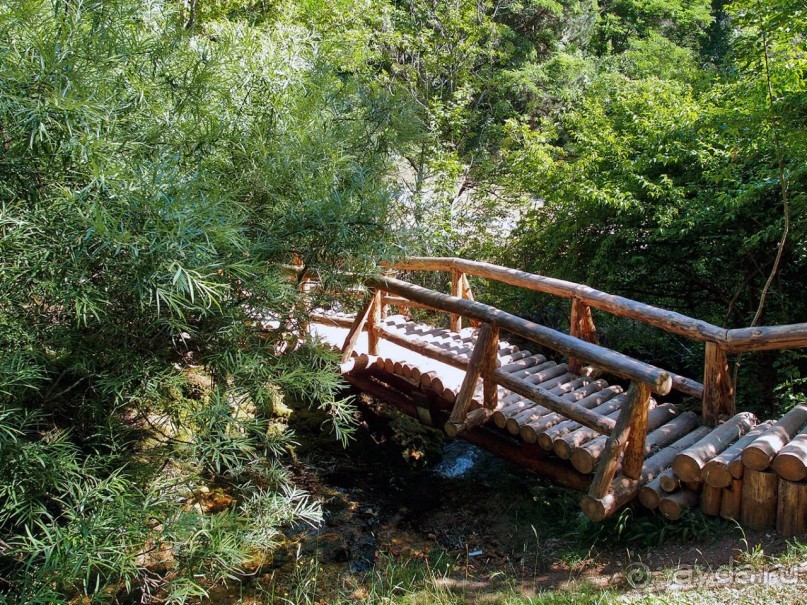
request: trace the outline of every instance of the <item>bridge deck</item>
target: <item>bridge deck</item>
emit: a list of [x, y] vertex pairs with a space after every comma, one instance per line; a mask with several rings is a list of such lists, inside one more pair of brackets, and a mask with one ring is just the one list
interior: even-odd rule
[[[610, 491], [625, 502], [636, 496], [645, 507], [658, 509], [671, 520], [680, 516], [686, 509], [700, 505], [704, 513], [740, 519], [743, 499], [742, 478], [742, 455], [745, 448], [770, 429], [771, 423], [757, 424], [752, 414], [742, 413], [713, 428], [702, 425], [701, 418], [693, 411], [679, 411], [674, 404], [650, 401], [643, 473], [639, 480], [622, 476], [618, 469]], [[499, 386], [498, 405], [490, 422], [459, 435], [539, 474], [585, 492], [606, 449], [606, 437]], [[441, 428], [447, 420], [465, 375], [464, 371], [383, 339], [379, 344], [378, 356], [367, 355], [368, 334], [362, 333], [354, 349], [353, 362], [346, 369], [345, 378], [360, 389], [377, 396], [428, 425]], [[616, 418], [628, 399], [621, 386], [596, 377], [593, 372], [571, 373], [566, 363], [559, 363], [501, 341], [498, 350], [499, 368], [609, 418]], [[470, 356], [479, 330], [467, 328], [457, 333], [406, 320], [404, 316], [391, 316], [382, 321], [385, 328], [411, 341], [427, 342], [445, 351]], [[347, 335], [350, 316], [333, 316], [341, 325], [311, 324], [311, 332], [333, 347], [340, 348]], [[482, 407], [482, 389], [478, 384], [472, 409]], [[771, 523], [746, 512], [742, 518], [749, 523]], [[776, 477], [776, 472], [758, 473], [747, 471], [754, 479]], [[796, 484], [780, 477], [787, 490]], [[596, 509], [585, 511], [591, 516], [601, 516]], [[759, 511], [777, 510], [760, 504]]]

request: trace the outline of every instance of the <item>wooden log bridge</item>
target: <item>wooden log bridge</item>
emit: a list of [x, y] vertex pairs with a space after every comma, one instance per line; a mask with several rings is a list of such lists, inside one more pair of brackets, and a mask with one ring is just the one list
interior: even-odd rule
[[[807, 507], [801, 482], [807, 475], [807, 411], [795, 410], [773, 425], [757, 428], [757, 420], [751, 413], [736, 414], [727, 358], [728, 353], [807, 346], [807, 324], [736, 329], [731, 330], [574, 283], [488, 264], [453, 258], [412, 258], [385, 266], [386, 272], [365, 280], [366, 301], [355, 315], [321, 310], [311, 313], [310, 331], [341, 352], [341, 372], [349, 383], [427, 424], [477, 444], [536, 473], [586, 493], [580, 504], [585, 514], [596, 521], [606, 518], [642, 492], [640, 502], [674, 519], [700, 500], [703, 512], [735, 514], [743, 499], [777, 503], [775, 495], [763, 499], [760, 486], [776, 483], [774, 479], [758, 480], [768, 465], [790, 483], [779, 491], [786, 496], [782, 526], [799, 528], [805, 525], [793, 507]], [[592, 309], [637, 321], [705, 344], [702, 383], [599, 345]], [[492, 280], [570, 300], [570, 334], [555, 330], [474, 299], [469, 277]], [[394, 271], [442, 271], [450, 273], [450, 295], [395, 278]], [[744, 495], [732, 463], [748, 458], [754, 466], [754, 490]], [[700, 413], [680, 413], [674, 403], [662, 401], [674, 391], [700, 400]], [[436, 311], [447, 316], [445, 328], [411, 320], [409, 309]], [[758, 526], [776, 519], [776, 510], [751, 520]]]

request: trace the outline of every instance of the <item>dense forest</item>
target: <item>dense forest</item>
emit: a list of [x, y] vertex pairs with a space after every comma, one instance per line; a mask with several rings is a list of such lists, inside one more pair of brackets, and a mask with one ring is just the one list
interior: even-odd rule
[[[200, 0], [8, 0], [0, 8], [0, 600], [11, 603], [104, 602], [182, 602], [203, 597], [211, 586], [239, 576], [242, 562], [271, 549], [285, 524], [318, 521], [318, 505], [288, 479], [283, 464], [293, 440], [280, 412], [290, 405], [321, 408], [336, 439], [349, 442], [356, 422], [331, 353], [310, 342], [296, 342], [295, 328], [319, 299], [301, 296], [287, 269], [294, 258], [329, 286], [372, 273], [382, 260], [413, 254], [461, 256], [577, 281], [729, 327], [807, 321], [807, 84], [807, 6], [800, 0]], [[799, 351], [750, 356], [739, 365], [742, 406], [770, 414], [804, 400], [807, 366]], [[603, 324], [601, 330], [608, 345], [695, 376], [703, 355], [656, 333]], [[479, 285], [484, 296], [513, 311], [556, 327], [567, 321], [547, 300]], [[212, 515], [184, 504], [197, 489], [215, 481], [226, 483], [238, 504]], [[177, 566], [162, 574], [146, 568], [144, 552], [171, 549]], [[280, 319], [275, 331], [255, 331], [254, 311]]]

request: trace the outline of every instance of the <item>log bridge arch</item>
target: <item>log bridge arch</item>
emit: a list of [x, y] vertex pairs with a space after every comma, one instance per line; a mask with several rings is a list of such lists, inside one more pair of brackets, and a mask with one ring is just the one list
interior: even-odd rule
[[[455, 258], [416, 257], [386, 265], [386, 273], [365, 280], [367, 299], [355, 317], [326, 311], [311, 314], [311, 330], [342, 351], [342, 376], [360, 390], [376, 395], [427, 424], [443, 428], [449, 436], [465, 438], [553, 480], [585, 492], [580, 504], [585, 514], [596, 521], [608, 517], [645, 489], [657, 490], [660, 477], [671, 472], [676, 460], [700, 456], [697, 471], [711, 458], [757, 426], [752, 414], [734, 412], [734, 392], [726, 354], [807, 346], [807, 323], [780, 326], [728, 329], [579, 284], [485, 263]], [[706, 344], [702, 382], [683, 377], [599, 345], [592, 308], [636, 321]], [[569, 335], [474, 300], [469, 277], [483, 278], [571, 300]], [[434, 271], [451, 273], [451, 291], [448, 295], [392, 277], [394, 271]], [[405, 315], [411, 307], [448, 313], [450, 329], [440, 329], [410, 321]], [[700, 412], [679, 412], [673, 404], [656, 402], [674, 389], [701, 400]], [[501, 336], [509, 334], [567, 357], [561, 364], [511, 345]], [[691, 504], [692, 495], [678, 496], [671, 490], [673, 511]], [[440, 378], [453, 369], [460, 372], [461, 380], [451, 389]], [[383, 342], [395, 345], [398, 359], [378, 355]], [[629, 386], [609, 385], [600, 375], [617, 377]]]

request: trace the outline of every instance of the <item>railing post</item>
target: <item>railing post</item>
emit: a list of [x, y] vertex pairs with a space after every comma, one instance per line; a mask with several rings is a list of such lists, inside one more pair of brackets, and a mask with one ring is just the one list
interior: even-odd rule
[[713, 342], [706, 342], [703, 387], [702, 414], [704, 422], [710, 426], [716, 425], [721, 415], [730, 417], [735, 415], [734, 387], [727, 358], [726, 350], [717, 343]]
[[487, 373], [488, 377], [483, 386], [486, 405], [493, 402], [495, 407], [495, 400], [489, 391], [490, 387], [495, 391], [497, 385], [492, 380], [491, 357], [495, 358], [498, 351], [498, 329], [486, 323], [480, 328], [479, 335], [467, 366], [465, 375], [449, 419], [445, 426], [445, 430], [449, 436], [453, 437], [462, 431], [484, 422], [492, 411], [485, 405], [481, 410], [474, 410], [472, 424], [468, 413], [478, 381], [483, 372]]
[[499, 337], [499, 328], [491, 327], [490, 343], [485, 347], [483, 363], [481, 371], [481, 376], [483, 383], [483, 407], [488, 410], [492, 411], [496, 409], [498, 404], [498, 385], [495, 381], [493, 374], [497, 367], [498, 361]]
[[376, 289], [371, 300], [370, 312], [367, 320], [368, 324], [368, 353], [371, 355], [378, 355], [378, 350], [379, 336], [377, 328], [381, 322], [382, 306], [381, 302], [382, 294], [381, 289]]
[[[585, 341], [597, 344], [600, 343], [598, 337], [592, 314], [591, 307], [578, 298], [574, 296], [571, 301], [570, 335]], [[576, 358], [569, 358], [568, 366], [571, 372], [580, 373], [583, 366], [583, 362]]]
[[[467, 300], [474, 301], [474, 297], [467, 274], [463, 273], [461, 275], [461, 286], [462, 298]], [[469, 319], [470, 325], [475, 328], [481, 325], [479, 321], [474, 319]]]
[[[463, 282], [464, 274], [457, 270], [452, 270], [451, 275], [451, 295], [460, 298], [464, 298], [464, 293]], [[462, 317], [456, 314], [450, 314], [450, 327], [451, 331], [459, 333], [462, 328]]]

